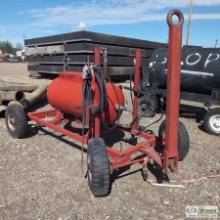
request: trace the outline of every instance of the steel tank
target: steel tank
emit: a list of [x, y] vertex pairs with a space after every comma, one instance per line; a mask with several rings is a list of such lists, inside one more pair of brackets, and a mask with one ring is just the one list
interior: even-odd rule
[[[182, 51], [181, 74], [181, 91], [193, 93], [206, 94], [210, 94], [213, 89], [220, 89], [220, 48], [213, 48], [191, 47], [183, 47]], [[149, 63], [149, 81], [152, 83], [159, 83], [159, 87], [163, 89], [166, 88], [167, 72], [167, 48], [163, 48], [155, 51], [152, 56]]]
[[[70, 114], [77, 118], [81, 119], [83, 110], [83, 95], [82, 93], [83, 81], [81, 73], [70, 72], [68, 73], [63, 73], [59, 75], [59, 77], [52, 81], [48, 87], [47, 95], [49, 103], [55, 108], [66, 114]], [[106, 88], [107, 104], [105, 111], [105, 122], [109, 124], [113, 124], [120, 116], [122, 112], [118, 110], [118, 106], [123, 107], [125, 103], [124, 95], [121, 88], [111, 83], [105, 83]]]

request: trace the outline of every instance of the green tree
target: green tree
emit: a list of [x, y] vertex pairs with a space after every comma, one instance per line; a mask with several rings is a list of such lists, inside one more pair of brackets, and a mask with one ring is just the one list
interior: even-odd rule
[[0, 43], [0, 49], [3, 53], [7, 53], [14, 54], [15, 53], [15, 49], [13, 47], [12, 43], [8, 41], [3, 41], [1, 42]]

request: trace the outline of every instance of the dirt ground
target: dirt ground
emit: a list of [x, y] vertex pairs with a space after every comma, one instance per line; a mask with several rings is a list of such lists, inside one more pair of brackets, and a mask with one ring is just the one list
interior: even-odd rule
[[[23, 220], [48, 219], [52, 220], [105, 219], [128, 219], [132, 220], [147, 219], [153, 220], [162, 219], [186, 219], [185, 212], [186, 206], [193, 205], [214, 205], [220, 207], [220, 179], [206, 179], [191, 185], [184, 188], [173, 188], [157, 186], [153, 186], [146, 182], [144, 182], [140, 171], [135, 172], [129, 175], [129, 173], [139, 169], [139, 166], [135, 166], [123, 174], [128, 174], [116, 179], [113, 183], [111, 192], [109, 196], [102, 198], [94, 198], [87, 186], [87, 181], [82, 174], [80, 166], [81, 153], [77, 146], [81, 146], [75, 144], [68, 139], [62, 140], [58, 134], [41, 130], [31, 129], [26, 139], [19, 140], [13, 139], [8, 135], [3, 118], [0, 121], [0, 220]], [[200, 124], [193, 118], [181, 118], [187, 128], [190, 135], [191, 144], [189, 153], [184, 161], [180, 162], [178, 173], [169, 173], [170, 180], [179, 180], [203, 177], [220, 173], [220, 137], [213, 136], [206, 133], [199, 129]], [[28, 82], [38, 84], [47, 83], [49, 80], [35, 79], [29, 79], [25, 64], [0, 64], [0, 79], [21, 82]], [[121, 122], [128, 123], [130, 119], [127, 113], [122, 116]], [[159, 123], [150, 128], [157, 133]], [[149, 123], [149, 119], [142, 119], [141, 124], [145, 125]], [[154, 179], [151, 174], [149, 179]]]

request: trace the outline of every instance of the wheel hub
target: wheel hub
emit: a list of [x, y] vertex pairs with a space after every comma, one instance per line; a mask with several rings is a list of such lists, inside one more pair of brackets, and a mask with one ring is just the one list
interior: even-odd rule
[[8, 125], [10, 129], [10, 130], [15, 131], [16, 127], [16, 121], [13, 115], [9, 115], [8, 118]]
[[220, 133], [220, 115], [215, 115], [211, 117], [210, 120], [210, 124], [213, 129], [218, 133]]

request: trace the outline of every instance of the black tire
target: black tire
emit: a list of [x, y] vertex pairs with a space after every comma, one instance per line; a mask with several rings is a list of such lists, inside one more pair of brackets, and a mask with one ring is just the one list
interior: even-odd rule
[[110, 182], [110, 166], [108, 156], [105, 147], [106, 147], [103, 139], [101, 138], [93, 138], [88, 141], [88, 181], [89, 187], [94, 196], [98, 197], [99, 196], [105, 196], [109, 194], [110, 190], [111, 183]]
[[[5, 118], [6, 126], [10, 135], [14, 138], [19, 138], [17, 139], [24, 138], [27, 132], [27, 119], [26, 115], [22, 106], [18, 104], [12, 104], [7, 107], [5, 114]], [[12, 122], [13, 119], [13, 124]]]
[[203, 126], [204, 130], [210, 134], [217, 135], [219, 136], [220, 134], [220, 108], [216, 108], [211, 110], [206, 113], [203, 121]]
[[159, 103], [158, 99], [156, 95], [148, 95], [150, 96], [146, 95], [145, 97], [145, 95], [139, 98], [139, 107], [138, 109], [140, 118], [141, 117], [153, 117], [158, 109], [159, 105]]
[[[190, 143], [190, 141], [188, 133], [184, 124], [180, 121], [179, 123], [178, 140], [178, 145], [179, 159], [180, 161], [184, 159], [187, 155], [189, 151]], [[166, 127], [166, 121], [164, 120], [161, 124], [159, 128], [159, 135], [160, 137], [164, 135]]]

